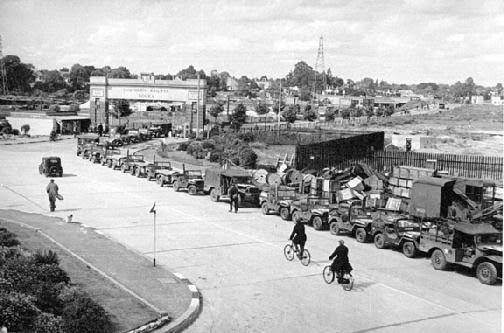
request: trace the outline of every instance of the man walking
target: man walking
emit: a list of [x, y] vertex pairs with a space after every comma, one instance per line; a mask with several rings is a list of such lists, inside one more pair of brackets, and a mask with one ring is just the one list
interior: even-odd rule
[[57, 198], [58, 192], [58, 187], [54, 181], [54, 179], [51, 179], [49, 184], [47, 185], [46, 190], [46, 191], [48, 194], [50, 206], [50, 211], [53, 212], [55, 211], [56, 205], [55, 203]]
[[238, 210], [238, 208], [239, 194], [237, 186], [235, 185], [233, 181], [232, 181], [228, 190], [228, 194], [230, 199], [230, 207], [229, 212], [232, 212], [233, 208], [233, 204], [234, 206], [234, 210], [236, 214]]

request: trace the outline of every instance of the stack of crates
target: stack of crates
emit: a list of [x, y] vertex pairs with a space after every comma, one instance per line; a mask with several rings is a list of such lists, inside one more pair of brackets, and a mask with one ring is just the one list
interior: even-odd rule
[[398, 166], [393, 168], [393, 174], [389, 181], [389, 186], [394, 196], [404, 198], [410, 198], [410, 190], [412, 186], [414, 181], [420, 178], [425, 177], [431, 177], [434, 173], [434, 169], [421, 168], [408, 166]]

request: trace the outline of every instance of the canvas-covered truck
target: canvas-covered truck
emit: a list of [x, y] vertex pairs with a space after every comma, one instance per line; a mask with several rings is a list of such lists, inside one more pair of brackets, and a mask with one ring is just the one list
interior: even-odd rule
[[422, 228], [420, 234], [419, 249], [430, 257], [434, 269], [439, 270], [447, 269], [450, 264], [466, 267], [474, 271], [480, 282], [484, 284], [495, 284], [498, 278], [502, 279], [502, 234], [490, 224], [486, 223], [473, 223], [475, 224], [461, 222], [451, 225], [447, 222], [439, 221], [431, 224], [429, 228]]
[[259, 199], [262, 213], [266, 215], [273, 211], [275, 214], [279, 214], [282, 219], [287, 221], [291, 220], [291, 215], [290, 208], [291, 204], [294, 200], [299, 199], [300, 194], [296, 187], [284, 186], [272, 186], [262, 191], [261, 191]]
[[245, 169], [234, 167], [230, 167], [226, 169], [217, 167], [213, 167], [205, 170], [204, 181], [204, 186], [205, 192], [210, 194], [210, 198], [212, 201], [229, 200], [228, 190], [232, 181], [237, 186], [239, 194], [238, 198], [240, 206], [242, 202], [247, 202], [255, 206], [259, 206], [259, 199], [260, 191], [256, 186], [252, 184], [252, 176]]
[[390, 247], [400, 248], [405, 256], [410, 258], [415, 257], [418, 251], [421, 225], [420, 221], [412, 219], [406, 216], [393, 216], [383, 215], [371, 222], [371, 234], [373, 238], [375, 246], [379, 249], [382, 249]]

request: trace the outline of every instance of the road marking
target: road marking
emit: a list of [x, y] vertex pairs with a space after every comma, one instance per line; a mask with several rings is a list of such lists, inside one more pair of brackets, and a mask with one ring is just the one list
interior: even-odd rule
[[19, 196], [36, 206], [40, 209], [45, 212], [46, 211], [44, 208], [34, 201], [20, 193], [17, 192], [9, 187], [9, 186], [2, 184], [2, 188], [3, 187], [15, 194]]

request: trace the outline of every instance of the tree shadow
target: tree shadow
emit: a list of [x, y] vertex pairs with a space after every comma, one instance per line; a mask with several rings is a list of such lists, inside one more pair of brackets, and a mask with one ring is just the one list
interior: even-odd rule
[[67, 177], [73, 177], [77, 176], [77, 175], [69, 173], [64, 173], [62, 176], [62, 178]]

